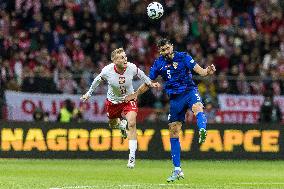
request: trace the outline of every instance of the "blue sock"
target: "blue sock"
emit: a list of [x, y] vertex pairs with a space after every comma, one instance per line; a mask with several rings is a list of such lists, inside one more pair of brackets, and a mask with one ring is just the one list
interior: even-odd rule
[[197, 125], [200, 131], [201, 127], [202, 128], [206, 129], [207, 120], [205, 114], [203, 112], [199, 112], [196, 116], [197, 120]]
[[175, 167], [180, 167], [180, 153], [181, 149], [180, 145], [179, 138], [170, 138], [171, 148], [172, 161]]

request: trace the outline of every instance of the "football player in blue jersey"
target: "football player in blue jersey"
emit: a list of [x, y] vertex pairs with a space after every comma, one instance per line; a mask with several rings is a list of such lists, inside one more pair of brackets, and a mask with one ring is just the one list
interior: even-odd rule
[[[190, 55], [184, 52], [178, 52], [173, 50], [173, 44], [167, 39], [164, 38], [159, 40], [157, 44], [160, 55], [154, 62], [153, 66], [151, 67], [149, 76], [151, 80], [155, 80], [160, 75], [164, 81], [164, 88], [170, 100], [170, 109], [168, 117], [169, 124], [170, 138], [172, 160], [174, 167], [172, 174], [167, 180], [167, 182], [172, 182], [178, 179], [184, 178], [184, 174], [181, 169], [180, 162], [180, 150], [179, 134], [183, 123], [185, 119], [185, 115], [188, 108], [193, 112], [197, 119], [197, 125], [199, 129], [199, 143], [203, 143], [206, 138], [206, 126], [207, 120], [205, 115], [203, 112], [203, 107], [202, 100], [198, 91], [197, 85], [193, 82], [192, 75], [193, 71], [202, 76], [212, 75], [216, 70], [214, 65], [211, 65], [204, 69], [196, 63]], [[139, 95], [145, 92], [150, 88], [146, 85], [142, 84], [135, 93], [126, 97], [125, 100], [128, 101], [133, 99], [136, 100]]]

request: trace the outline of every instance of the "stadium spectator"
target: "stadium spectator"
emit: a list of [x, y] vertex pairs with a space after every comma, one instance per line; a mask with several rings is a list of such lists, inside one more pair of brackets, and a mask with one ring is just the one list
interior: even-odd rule
[[82, 113], [75, 107], [73, 103], [70, 99], [66, 99], [63, 106], [60, 110], [60, 112], [57, 118], [57, 121], [63, 123], [69, 123], [73, 121], [77, 122], [78, 121], [82, 121]]
[[269, 93], [268, 91], [265, 95], [264, 101], [260, 109], [260, 117], [259, 121], [262, 123], [280, 123], [282, 120], [282, 114], [279, 106], [274, 101], [273, 94], [271, 90]]
[[[0, 2], [0, 53], [1, 91], [6, 89], [29, 92], [78, 94], [91, 84], [94, 74], [98, 74], [102, 67], [109, 63], [109, 59], [106, 55], [119, 46], [124, 46], [130, 60], [147, 72], [157, 54], [155, 43], [157, 39], [163, 36], [169, 36], [179, 51], [187, 51], [195, 57], [199, 64], [204, 67], [208, 64], [216, 63], [218, 73], [215, 78], [219, 82], [212, 82], [217, 93], [242, 94], [262, 94], [271, 83], [274, 87], [274, 95], [284, 95], [283, 67], [284, 47], [284, 4], [282, 0], [235, 1], [231, 0], [202, 0], [162, 1], [166, 14], [159, 20], [154, 21], [147, 18], [145, 11], [148, 1], [80, 0], [57, 1], [53, 0], [42, 1], [38, 0], [10, 0]], [[106, 87], [102, 87], [97, 93], [105, 93]], [[141, 101], [141, 106], [145, 102]]]
[[49, 116], [49, 112], [44, 112], [43, 122], [44, 121], [45, 122], [49, 122], [50, 121]]
[[33, 120], [36, 121], [44, 121], [44, 113], [42, 109], [40, 108], [36, 108], [34, 111], [33, 116]]
[[213, 107], [216, 105], [214, 105], [212, 100], [209, 98], [208, 98], [204, 100], [204, 112], [206, 116], [207, 120], [207, 123], [215, 123], [217, 122], [216, 117], [217, 119], [216, 115], [217, 117], [217, 112], [216, 108]]

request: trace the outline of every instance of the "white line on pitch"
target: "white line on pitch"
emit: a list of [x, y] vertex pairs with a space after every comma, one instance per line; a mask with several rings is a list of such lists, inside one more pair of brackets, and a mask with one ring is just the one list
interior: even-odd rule
[[[122, 185], [96, 185], [78, 186], [71, 186], [53, 187], [48, 189], [82, 189], [103, 188], [112, 188], [117, 187], [121, 188], [136, 187], [156, 187], [154, 186], [159, 187], [176, 186], [176, 187], [189, 186], [189, 184], [126, 184]], [[243, 182], [241, 183], [231, 183], [234, 185], [284, 185], [284, 182], [265, 183], [249, 182]], [[211, 188], [210, 186], [209, 188]]]
[[239, 185], [237, 184], [244, 185], [272, 185], [270, 184], [275, 185], [284, 185], [284, 182], [279, 182], [269, 183], [271, 182], [264, 183], [250, 182], [245, 182], [241, 183], [232, 183], [235, 185]]
[[189, 186], [189, 184], [140, 184], [142, 185], [136, 184], [132, 184], [134, 185], [129, 184], [126, 184], [122, 185], [109, 185], [105, 186], [101, 185], [79, 186], [70, 186], [56, 187], [48, 188], [51, 189], [77, 189], [94, 188], [99, 188], [103, 187], [105, 188], [122, 187], [136, 187], [153, 186], [165, 186], [163, 187], [170, 186]]

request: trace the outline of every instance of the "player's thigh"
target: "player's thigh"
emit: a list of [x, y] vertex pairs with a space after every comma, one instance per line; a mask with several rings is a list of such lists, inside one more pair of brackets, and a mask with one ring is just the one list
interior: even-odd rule
[[131, 127], [135, 127], [136, 125], [136, 121], [137, 113], [134, 111], [129, 111], [125, 116], [126, 120], [127, 118], [128, 126]]
[[137, 126], [136, 125], [136, 119], [138, 110], [137, 103], [136, 101], [131, 101], [127, 103], [125, 103], [125, 106], [123, 108], [123, 113], [128, 122], [128, 126], [131, 127]]
[[111, 102], [107, 100], [106, 100], [105, 104], [107, 112], [107, 115], [110, 120], [113, 119], [120, 118], [122, 117], [121, 113], [122, 115], [123, 107], [122, 109], [123, 105], [121, 104], [114, 104]]
[[184, 122], [187, 109], [184, 108], [184, 109], [177, 111], [179, 112], [175, 111], [170, 111], [169, 115], [168, 116], [168, 120], [170, 123], [175, 122], [182, 122], [180, 123]]
[[200, 107], [202, 111], [203, 107], [202, 99], [197, 89], [195, 89], [190, 91], [189, 90], [188, 99], [188, 108], [195, 113], [198, 110], [200, 110]]
[[168, 118], [169, 123], [174, 122], [178, 122], [176, 121], [182, 122], [184, 121], [186, 112], [187, 111], [186, 100], [187, 99], [182, 98], [178, 98], [180, 99], [176, 99], [170, 100], [170, 108]]

